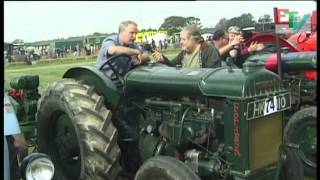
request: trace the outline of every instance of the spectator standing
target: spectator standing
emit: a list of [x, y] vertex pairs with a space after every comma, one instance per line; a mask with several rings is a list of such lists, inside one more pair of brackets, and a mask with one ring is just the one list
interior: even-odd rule
[[240, 39], [240, 43], [239, 45], [235, 45], [234, 48], [229, 51], [229, 55], [235, 60], [234, 62], [238, 67], [242, 68], [242, 65], [247, 57], [255, 52], [262, 51], [260, 50], [264, 49], [264, 44], [262, 43], [253, 42], [248, 46], [250, 47], [246, 47], [243, 42], [244, 40], [241, 32], [239, 27], [235, 26], [232, 26], [228, 28], [229, 37], [229, 41], [233, 43], [234, 39], [238, 38]]
[[159, 43], [159, 45], [161, 52], [163, 48], [162, 40], [160, 38]]
[[152, 48], [153, 49], [155, 50], [156, 48], [155, 40], [152, 38], [151, 42]]

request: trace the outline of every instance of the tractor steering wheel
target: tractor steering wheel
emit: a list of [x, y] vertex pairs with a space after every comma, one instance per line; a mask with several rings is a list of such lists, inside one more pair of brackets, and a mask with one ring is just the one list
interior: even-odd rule
[[103, 71], [106, 65], [108, 65], [110, 69], [113, 73], [114, 74], [110, 77], [113, 82], [121, 81], [120, 82], [123, 86], [124, 80], [124, 78], [125, 74], [133, 68], [135, 67], [132, 62], [132, 57], [126, 54], [118, 54], [120, 55], [115, 55], [113, 56], [105, 62], [103, 63], [99, 69], [101, 71]]

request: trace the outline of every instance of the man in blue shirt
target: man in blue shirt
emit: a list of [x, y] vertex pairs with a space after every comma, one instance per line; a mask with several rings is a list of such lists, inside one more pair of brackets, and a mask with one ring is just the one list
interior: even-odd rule
[[20, 134], [21, 133], [18, 121], [14, 110], [13, 107], [10, 102], [9, 98], [7, 94], [4, 94], [4, 134], [5, 136], [10, 135]]
[[[148, 53], [143, 53], [141, 49], [134, 43], [136, 36], [138, 32], [137, 24], [135, 22], [128, 20], [120, 23], [119, 28], [119, 34], [110, 36], [105, 38], [102, 43], [100, 51], [97, 59], [96, 66], [99, 70], [103, 64], [109, 61], [101, 70], [108, 79], [110, 79], [118, 90], [122, 90], [123, 84], [120, 76], [123, 76], [129, 71], [140, 64], [142, 64], [150, 60]], [[108, 60], [115, 55], [119, 55], [124, 54], [130, 56], [131, 60], [126, 57], [119, 57], [112, 62]]]
[[13, 180], [14, 179], [17, 179], [18, 173], [16, 172], [18, 167], [17, 154], [18, 156], [19, 151], [26, 148], [25, 141], [25, 140], [21, 132], [17, 118], [14, 110], [10, 102], [9, 98], [7, 94], [4, 94], [4, 163], [4, 180], [10, 179], [11, 176]]
[[[130, 64], [131, 66], [143, 63], [147, 61], [149, 61], [149, 57], [146, 53], [145, 55], [134, 42], [136, 38], [136, 36], [138, 32], [137, 24], [134, 22], [129, 20], [121, 23], [120, 22], [119, 29], [119, 34], [110, 36], [104, 39], [100, 50], [96, 65], [97, 68], [100, 68], [103, 63], [105, 62], [114, 55], [123, 54], [124, 54], [128, 55], [132, 57], [132, 61]], [[120, 66], [125, 66], [121, 64]]]
[[[142, 64], [150, 60], [148, 53], [143, 53], [141, 49], [134, 43], [136, 36], [138, 32], [137, 24], [132, 21], [125, 21], [119, 24], [119, 34], [110, 36], [104, 39], [102, 43], [98, 58], [97, 59], [96, 66], [99, 70], [104, 63], [108, 62], [101, 70], [113, 83], [118, 90], [122, 89], [123, 85], [121, 81], [116, 73], [118, 72], [122, 77], [130, 70], [140, 64]], [[117, 127], [119, 134], [118, 138], [118, 142], [121, 152], [120, 162], [123, 168], [128, 172], [134, 174], [137, 170], [141, 162], [139, 153], [138, 140], [138, 133], [135, 129], [138, 125], [132, 125], [132, 123], [136, 123], [132, 117], [121, 111], [121, 107], [119, 110], [113, 114], [114, 119], [116, 119], [115, 126]], [[131, 60], [126, 57], [119, 57], [112, 62], [109, 62], [110, 58], [116, 55], [121, 55], [119, 54], [124, 54], [130, 56]]]

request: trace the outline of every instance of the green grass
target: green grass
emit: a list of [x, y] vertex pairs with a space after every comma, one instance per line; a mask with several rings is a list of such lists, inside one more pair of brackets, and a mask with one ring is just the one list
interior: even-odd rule
[[[10, 88], [9, 83], [13, 78], [25, 75], [39, 75], [40, 83], [39, 87], [40, 95], [44, 91], [48, 84], [58, 80], [62, 78], [63, 74], [70, 68], [75, 67], [87, 65], [94, 66], [97, 58], [90, 58], [86, 59], [82, 58], [82, 60], [78, 59], [72, 59], [68, 59], [56, 60], [43, 60], [48, 63], [38, 64], [27, 65], [21, 64], [5, 64], [5, 88], [8, 89]], [[173, 58], [177, 55], [179, 50], [171, 50], [164, 53], [169, 59]]]
[[55, 81], [61, 78], [66, 70], [72, 67], [75, 67], [85, 65], [93, 65], [96, 63], [93, 61], [89, 61], [87, 62], [79, 63], [59, 64], [60, 65], [47, 64], [47, 66], [42, 66], [32, 65], [32, 67], [21, 68], [17, 69], [5, 69], [5, 87], [9, 89], [9, 82], [15, 77], [26, 75], [39, 75], [40, 82], [40, 86], [39, 89], [41, 93], [47, 85], [47, 84]]

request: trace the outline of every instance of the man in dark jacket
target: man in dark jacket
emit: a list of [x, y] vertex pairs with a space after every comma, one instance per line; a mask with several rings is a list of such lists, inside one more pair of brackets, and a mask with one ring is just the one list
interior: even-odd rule
[[187, 26], [181, 31], [180, 38], [181, 36], [182, 51], [171, 61], [166, 57], [162, 54], [158, 52], [154, 52], [152, 55], [157, 61], [168, 65], [169, 66], [175, 66], [179, 65], [183, 67], [200, 68], [212, 68], [221, 67], [221, 61], [218, 49], [210, 44], [206, 43], [200, 33], [200, 29], [195, 26]]

